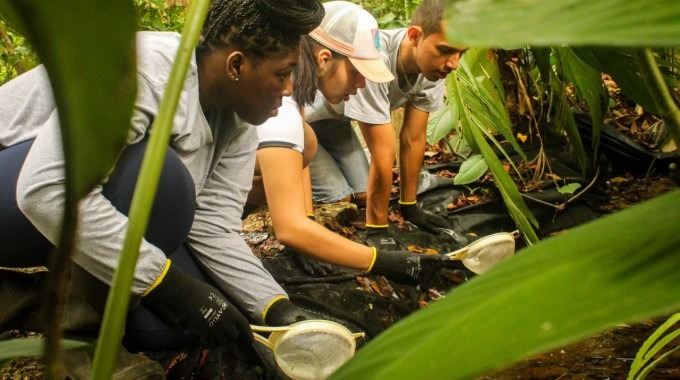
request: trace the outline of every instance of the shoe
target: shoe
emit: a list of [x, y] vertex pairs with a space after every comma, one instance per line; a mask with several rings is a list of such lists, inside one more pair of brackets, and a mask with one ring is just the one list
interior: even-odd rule
[[[152, 360], [141, 354], [131, 354], [125, 348], [120, 347], [118, 355], [118, 359], [111, 378], [113, 380], [165, 380], [165, 371], [161, 364]], [[64, 361], [67, 378], [73, 380], [90, 380], [91, 365], [91, 359], [89, 354], [83, 349], [74, 349], [66, 351]]]

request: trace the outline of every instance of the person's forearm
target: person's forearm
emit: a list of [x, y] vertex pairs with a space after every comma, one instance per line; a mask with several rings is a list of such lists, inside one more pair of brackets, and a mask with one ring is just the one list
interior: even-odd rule
[[424, 136], [413, 136], [415, 137], [401, 140], [399, 161], [400, 181], [400, 200], [403, 202], [412, 202], [416, 200], [420, 171], [422, 167], [424, 154], [426, 149], [426, 141]]
[[400, 201], [410, 203], [416, 201], [420, 170], [421, 170], [426, 146], [427, 125], [429, 117], [428, 113], [420, 110], [409, 104], [405, 107], [403, 124], [400, 133], [399, 157], [400, 181]]
[[333, 264], [366, 271], [373, 259], [373, 253], [371, 248], [345, 238], [335, 233], [307, 218], [290, 216], [284, 223], [274, 223], [274, 228], [279, 242], [295, 251], [316, 259]]
[[312, 195], [311, 180], [310, 172], [308, 167], [303, 168], [303, 177], [302, 175], [305, 203], [306, 215], [314, 215]]
[[371, 154], [367, 191], [366, 214], [367, 225], [374, 226], [386, 226], [388, 222], [389, 199], [392, 187], [392, 171], [395, 160], [396, 146], [395, 136], [393, 127], [391, 123], [377, 125], [359, 122], [362, 133]]
[[380, 226], [388, 225], [388, 218], [389, 202], [392, 186], [392, 174], [393, 160], [382, 159], [382, 160], [372, 157], [369, 172], [369, 179], [367, 191], [366, 221], [367, 225]]

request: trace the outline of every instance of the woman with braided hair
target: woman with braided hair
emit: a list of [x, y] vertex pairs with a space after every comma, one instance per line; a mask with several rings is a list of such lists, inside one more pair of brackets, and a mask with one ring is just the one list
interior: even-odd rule
[[[248, 322], [281, 326], [307, 318], [307, 314], [289, 301], [283, 289], [273, 279], [240, 236], [242, 212], [254, 170], [257, 135], [254, 127], [277, 115], [283, 97], [293, 94], [290, 76], [298, 60], [300, 37], [318, 26], [325, 12], [319, 0], [212, 0], [199, 43], [189, 67], [175, 116], [168, 150], [147, 232], [140, 248], [132, 289], [132, 310], [126, 326], [125, 345], [134, 350], [168, 350], [190, 345], [210, 347], [236, 343], [243, 347], [251, 344], [253, 336]], [[56, 108], [46, 70], [41, 65], [0, 87], [0, 210], [0, 267], [44, 266], [52, 245], [56, 244], [63, 212], [64, 184], [64, 162]], [[152, 122], [156, 116], [181, 38], [173, 32], [139, 32], [136, 39], [138, 90], [127, 144], [110, 176], [81, 201], [79, 226], [65, 320], [67, 334], [96, 338], [106, 294], [114, 273], [128, 224], [127, 214]], [[37, 282], [0, 271], [0, 326], [4, 329], [17, 327], [13, 322], [30, 322], [38, 288], [23, 286]]]
[[366, 79], [378, 83], [389, 82], [395, 78], [381, 59], [377, 21], [358, 5], [345, 1], [324, 2], [326, 14], [320, 26], [303, 38], [300, 61], [293, 74], [294, 95], [285, 99], [278, 115], [257, 127], [260, 142], [258, 147], [256, 173], [248, 201], [251, 206], [267, 202], [278, 241], [296, 252], [292, 258], [309, 274], [327, 275], [334, 269], [328, 263], [384, 275], [396, 281], [415, 282], [424, 280], [440, 267], [446, 258], [438, 255], [422, 255], [406, 251], [386, 253], [335, 234], [307, 217], [313, 216], [310, 178], [308, 165], [316, 151], [316, 138], [312, 129], [303, 120], [301, 106], [324, 101], [332, 105], [345, 101], [366, 85]]

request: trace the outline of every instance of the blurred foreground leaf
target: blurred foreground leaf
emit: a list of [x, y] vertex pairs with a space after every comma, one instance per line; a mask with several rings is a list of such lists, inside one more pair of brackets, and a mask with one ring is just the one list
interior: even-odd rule
[[331, 379], [376, 379], [419, 378], [428, 373], [446, 374], [447, 379], [468, 379], [499, 368], [522, 358], [575, 342], [624, 322], [632, 323], [663, 315], [680, 309], [680, 280], [680, 235], [676, 232], [680, 219], [680, 191], [676, 190], [660, 197], [580, 226], [559, 236], [544, 240], [501, 263], [488, 272], [453, 290], [446, 297], [411, 315], [383, 333], [360, 350], [355, 357], [333, 375]]
[[447, 36], [449, 40], [462, 45], [510, 48], [522, 47], [528, 44], [535, 47], [542, 46], [581, 46], [588, 45], [611, 46], [658, 46], [680, 46], [680, 2], [676, 0], [562, 0], [558, 1], [532, 0], [513, 1], [509, 0], [463, 0], [455, 1], [447, 0], [446, 4]]

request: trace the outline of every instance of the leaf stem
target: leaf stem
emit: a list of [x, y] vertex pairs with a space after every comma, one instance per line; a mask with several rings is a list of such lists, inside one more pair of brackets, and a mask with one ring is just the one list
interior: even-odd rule
[[652, 51], [650, 48], [645, 48], [636, 50], [635, 57], [644, 81], [650, 90], [653, 100], [657, 107], [662, 118], [674, 141], [676, 146], [680, 146], [680, 110], [676, 104], [665, 82]]

